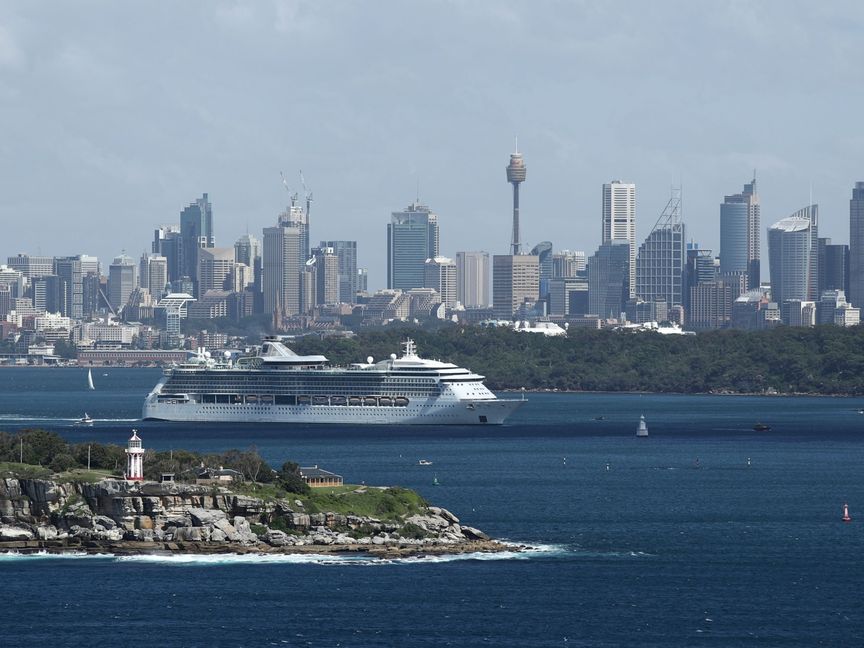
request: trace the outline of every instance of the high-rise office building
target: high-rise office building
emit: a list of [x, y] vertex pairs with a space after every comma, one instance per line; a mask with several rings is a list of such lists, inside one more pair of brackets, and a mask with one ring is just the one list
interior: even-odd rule
[[49, 256], [35, 256], [24, 254], [7, 257], [7, 266], [19, 272], [27, 279], [54, 274], [54, 258]]
[[493, 312], [495, 317], [499, 319], [511, 319], [515, 313], [524, 307], [533, 308], [539, 298], [539, 260], [536, 255], [493, 255]]
[[198, 283], [199, 301], [208, 290], [224, 290], [226, 285], [230, 285], [235, 265], [234, 248], [202, 248], [198, 251], [199, 259], [197, 275], [199, 279]]
[[484, 307], [489, 306], [491, 302], [489, 293], [490, 273], [490, 254], [482, 251], [464, 251], [456, 253], [456, 298], [465, 308]]
[[602, 243], [607, 243], [613, 241], [626, 241], [629, 245], [629, 297], [635, 297], [636, 285], [636, 187], [634, 183], [623, 183], [619, 179], [603, 185], [602, 205], [603, 209], [602, 226]]
[[818, 238], [819, 248], [818, 259], [819, 277], [819, 285], [817, 293], [821, 296], [822, 292], [828, 290], [843, 290], [845, 301], [845, 294], [848, 290], [849, 282], [849, 245], [833, 244], [830, 238]]
[[312, 257], [315, 263], [316, 269], [315, 289], [316, 295], [316, 301], [318, 305], [332, 305], [340, 302], [340, 282], [339, 259], [335, 249], [331, 247], [322, 246], [314, 249]]
[[179, 225], [164, 225], [154, 229], [154, 239], [151, 245], [151, 250], [153, 254], [162, 256], [167, 260], [168, 275], [169, 283], [178, 280], [182, 275], [180, 264], [180, 258], [183, 239], [182, 238]]
[[264, 229], [263, 264], [263, 295], [265, 312], [289, 316], [299, 314], [301, 306], [301, 276], [305, 263], [302, 252], [302, 233], [298, 228], [277, 226]]
[[814, 204], [802, 209], [772, 225], [768, 231], [769, 259], [772, 295], [782, 312], [784, 301], [793, 300], [816, 302], [818, 299], [818, 206]]
[[725, 196], [724, 202], [720, 207], [720, 274], [741, 273], [747, 275], [747, 289], [756, 289], [760, 282], [760, 206], [755, 177], [750, 184], [744, 184], [744, 190], [739, 194]]
[[147, 274], [146, 286], [143, 285], [146, 282], [141, 281], [143, 287], [147, 287], [153, 297], [157, 301], [171, 290], [167, 287], [168, 281], [168, 263], [166, 258], [160, 255], [149, 255], [147, 258], [146, 270]]
[[454, 308], [457, 300], [456, 293], [457, 292], [456, 283], [457, 265], [449, 258], [441, 256], [429, 259], [425, 263], [425, 287], [435, 289], [441, 297], [441, 302], [448, 308]]
[[549, 241], [543, 241], [535, 246], [531, 251], [532, 255], [538, 256], [538, 262], [540, 275], [539, 291], [540, 299], [548, 299], [549, 287], [549, 282], [553, 275], [553, 244]]
[[84, 316], [83, 301], [83, 277], [81, 257], [77, 256], [54, 257], [54, 273], [63, 280], [66, 296], [64, 301], [65, 309], [61, 314], [74, 319], [80, 319]]
[[115, 312], [119, 313], [126, 305], [130, 296], [137, 286], [136, 273], [136, 265], [131, 257], [124, 255], [120, 255], [114, 259], [109, 268], [108, 289], [108, 297], [111, 305]]
[[615, 319], [619, 318], [631, 293], [629, 283], [631, 274], [629, 266], [631, 255], [629, 241], [622, 239], [612, 239], [601, 244], [597, 251], [588, 261], [588, 309], [590, 314], [596, 315], [603, 319]]
[[589, 311], [588, 292], [588, 280], [584, 277], [556, 277], [550, 281], [549, 304], [549, 314], [558, 316], [567, 315], [583, 315]]
[[414, 202], [401, 212], [393, 212], [387, 228], [387, 288], [406, 290], [425, 287], [425, 260], [439, 256], [439, 232], [438, 217], [426, 206]]
[[31, 280], [33, 300], [33, 304], [36, 309], [50, 313], [60, 313], [61, 315], [68, 312], [66, 301], [66, 282], [60, 277], [56, 275], [43, 275], [35, 278]]
[[357, 292], [368, 293], [368, 270], [365, 268], [358, 268], [357, 275]]
[[344, 240], [320, 241], [320, 248], [332, 248], [337, 256], [338, 262], [339, 302], [347, 304], [355, 303], [358, 287], [357, 242]]
[[249, 270], [246, 276], [250, 283], [255, 282], [255, 270], [256, 266], [260, 265], [261, 249], [261, 244], [259, 240], [252, 235], [247, 233], [238, 238], [234, 245], [234, 254], [235, 262], [239, 264], [244, 264]]
[[277, 224], [282, 227], [295, 229], [299, 232], [300, 240], [300, 253], [304, 262], [310, 258], [310, 237], [308, 216], [308, 212], [304, 212], [302, 208], [296, 204], [296, 194], [292, 195], [291, 204], [286, 210], [279, 215]]
[[683, 305], [683, 279], [685, 264], [685, 228], [681, 218], [681, 199], [680, 190], [673, 190], [673, 194], [649, 236], [640, 247], [636, 262], [637, 266], [636, 277], [636, 296], [646, 301], [652, 301], [663, 297], [668, 307]]
[[853, 306], [864, 309], [864, 182], [855, 182], [850, 203], [849, 271], [849, 289], [847, 297]]
[[685, 318], [689, 318], [691, 303], [692, 291], [694, 287], [701, 283], [713, 282], [718, 277], [712, 250], [700, 249], [696, 243], [691, 242], [686, 244], [686, 255], [684, 277], [682, 292], [683, 304], [685, 312]]
[[587, 259], [584, 251], [577, 251], [564, 250], [553, 254], [551, 259], [552, 263], [552, 278], [575, 278], [584, 275], [587, 265]]
[[215, 246], [215, 240], [213, 230], [212, 206], [208, 199], [208, 194], [204, 193], [201, 197], [181, 211], [180, 218], [181, 241], [179, 252], [179, 271], [181, 276], [187, 276], [197, 283], [198, 257], [198, 250], [202, 248], [211, 248]]

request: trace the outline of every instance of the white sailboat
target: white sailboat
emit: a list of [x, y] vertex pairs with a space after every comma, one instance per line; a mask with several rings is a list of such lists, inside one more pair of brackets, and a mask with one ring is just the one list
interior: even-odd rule
[[648, 437], [648, 430], [644, 415], [640, 415], [640, 420], [637, 428], [636, 435], [638, 437]]
[[91, 369], [88, 369], [88, 386], [89, 390], [95, 390], [95, 387], [93, 382], [92, 371]]

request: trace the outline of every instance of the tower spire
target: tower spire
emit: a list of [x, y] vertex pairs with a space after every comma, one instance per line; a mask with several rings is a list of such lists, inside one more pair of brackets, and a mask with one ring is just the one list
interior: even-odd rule
[[513, 225], [511, 243], [511, 254], [515, 256], [521, 254], [519, 214], [519, 185], [526, 180], [526, 168], [522, 156], [518, 151], [518, 137], [515, 145], [517, 149], [510, 157], [510, 162], [506, 169], [507, 179], [513, 186]]

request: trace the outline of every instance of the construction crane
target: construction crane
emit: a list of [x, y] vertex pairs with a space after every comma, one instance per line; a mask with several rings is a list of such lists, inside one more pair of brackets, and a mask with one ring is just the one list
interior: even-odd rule
[[310, 211], [311, 202], [313, 202], [313, 196], [312, 192], [308, 190], [305, 181], [302, 170], [299, 171], [301, 185], [303, 189], [305, 197], [306, 203], [306, 209], [307, 219]]
[[280, 175], [282, 180], [282, 183], [289, 195], [291, 203], [291, 207], [294, 207], [298, 198], [297, 192], [292, 193], [287, 181], [285, 177], [283, 172], [280, 171]]

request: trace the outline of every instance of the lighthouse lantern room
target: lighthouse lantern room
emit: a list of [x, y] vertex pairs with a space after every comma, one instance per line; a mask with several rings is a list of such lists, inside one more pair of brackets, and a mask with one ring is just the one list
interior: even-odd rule
[[127, 481], [143, 481], [143, 456], [145, 451], [142, 447], [142, 442], [140, 438], [137, 434], [137, 430], [133, 429], [132, 436], [129, 440], [127, 449], [125, 451], [127, 455], [127, 468], [125, 477]]

